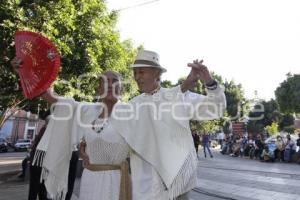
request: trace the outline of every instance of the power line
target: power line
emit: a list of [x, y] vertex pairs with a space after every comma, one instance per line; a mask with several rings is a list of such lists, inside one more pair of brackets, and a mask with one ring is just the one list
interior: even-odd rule
[[119, 11], [127, 10], [133, 8], [140, 7], [145, 5], [154, 3], [159, 1], [161, 0], [151, 0], [153, 1], [149, 1], [138, 4], [131, 6], [130, 6], [123, 8], [118, 9], [115, 11], [121, 12]]

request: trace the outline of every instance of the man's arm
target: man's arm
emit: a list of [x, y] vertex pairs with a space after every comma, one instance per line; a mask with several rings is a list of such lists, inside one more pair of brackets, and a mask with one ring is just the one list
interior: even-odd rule
[[[186, 80], [181, 84], [181, 90], [184, 94], [184, 101], [192, 105], [191, 110], [193, 114], [192, 119], [197, 120], [208, 120], [217, 119], [223, 116], [226, 106], [226, 98], [224, 93], [224, 89], [212, 78], [206, 66], [201, 63], [203, 63], [202, 59], [201, 61], [196, 60], [192, 63], [189, 63], [188, 66], [192, 68]], [[207, 95], [203, 95], [191, 92], [186, 92], [193, 88], [198, 80], [204, 82], [207, 89]]]
[[[48, 89], [47, 91], [42, 94], [41, 93], [41, 98], [48, 102], [51, 106], [52, 104], [57, 102], [58, 98], [53, 95]], [[16, 58], [12, 59], [11, 64], [15, 72], [18, 74], [19, 68], [23, 67], [22, 66], [22, 59], [21, 61], [18, 57], [14, 57]]]

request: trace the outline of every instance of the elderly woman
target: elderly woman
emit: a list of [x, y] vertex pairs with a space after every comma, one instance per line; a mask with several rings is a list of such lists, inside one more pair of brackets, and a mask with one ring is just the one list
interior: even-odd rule
[[[56, 198], [64, 199], [67, 191], [67, 177], [72, 148], [84, 139], [86, 146], [86, 153], [89, 157], [89, 161], [85, 163], [84, 169], [81, 181], [80, 194], [80, 199], [85, 200], [126, 200], [131, 198], [129, 183], [128, 164], [126, 160], [129, 152], [129, 148], [122, 137], [114, 131], [110, 123], [110, 117], [115, 105], [118, 101], [120, 95], [121, 79], [121, 75], [116, 72], [108, 71], [102, 74], [99, 84], [99, 90], [100, 102], [97, 103], [77, 102], [73, 99], [69, 99], [55, 96], [48, 91], [40, 96], [55, 107], [52, 118], [49, 123], [44, 136], [45, 140], [40, 142], [37, 148], [47, 152], [43, 159], [43, 170], [42, 177], [45, 181], [45, 185], [50, 196]], [[15, 70], [18, 70], [20, 61], [17, 57], [11, 62]]]
[[[121, 183], [121, 172], [120, 174], [121, 165], [125, 167], [123, 173], [128, 173], [128, 168], [126, 168], [126, 158], [129, 152], [129, 148], [122, 137], [113, 130], [110, 123], [110, 117], [113, 107], [117, 102], [119, 94], [119, 89], [120, 77], [117, 73], [109, 71], [103, 74], [107, 79], [107, 88], [104, 87], [104, 80], [100, 79], [100, 96], [102, 96], [101, 101], [103, 108], [100, 108], [100, 112], [94, 112], [98, 110], [92, 107], [86, 109], [90, 112], [87, 116], [84, 123], [88, 124], [92, 124], [92, 126], [88, 128], [80, 128], [80, 130], [83, 134], [83, 138], [86, 146], [85, 151], [89, 159], [87, 163], [85, 159], [85, 168], [82, 175], [80, 193], [80, 199], [85, 200], [95, 200], [101, 199], [114, 200], [121, 199], [120, 194], [120, 185], [123, 184], [123, 188], [125, 183]], [[113, 95], [112, 87], [114, 83], [117, 95]], [[122, 199], [127, 199], [123, 195]], [[108, 94], [103, 96], [106, 92]], [[107, 114], [105, 111], [107, 108]]]

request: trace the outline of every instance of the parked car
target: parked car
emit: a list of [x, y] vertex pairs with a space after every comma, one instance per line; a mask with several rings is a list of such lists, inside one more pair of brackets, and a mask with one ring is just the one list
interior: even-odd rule
[[27, 149], [31, 147], [31, 140], [29, 139], [21, 139], [17, 140], [17, 141], [14, 146], [14, 150], [17, 151], [27, 150]]
[[4, 138], [0, 138], [0, 152], [7, 152], [8, 150], [8, 143]]

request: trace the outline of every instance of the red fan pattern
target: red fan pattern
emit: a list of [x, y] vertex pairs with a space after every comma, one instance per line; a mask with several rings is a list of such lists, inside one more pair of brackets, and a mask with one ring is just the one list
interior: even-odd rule
[[59, 53], [57, 49], [50, 40], [41, 35], [37, 33], [26, 31], [19, 31], [15, 33], [15, 40], [16, 56], [22, 60], [22, 64], [18, 71], [24, 96], [29, 99], [31, 99], [41, 94], [47, 90], [55, 80], [58, 74], [60, 67], [60, 57]]

